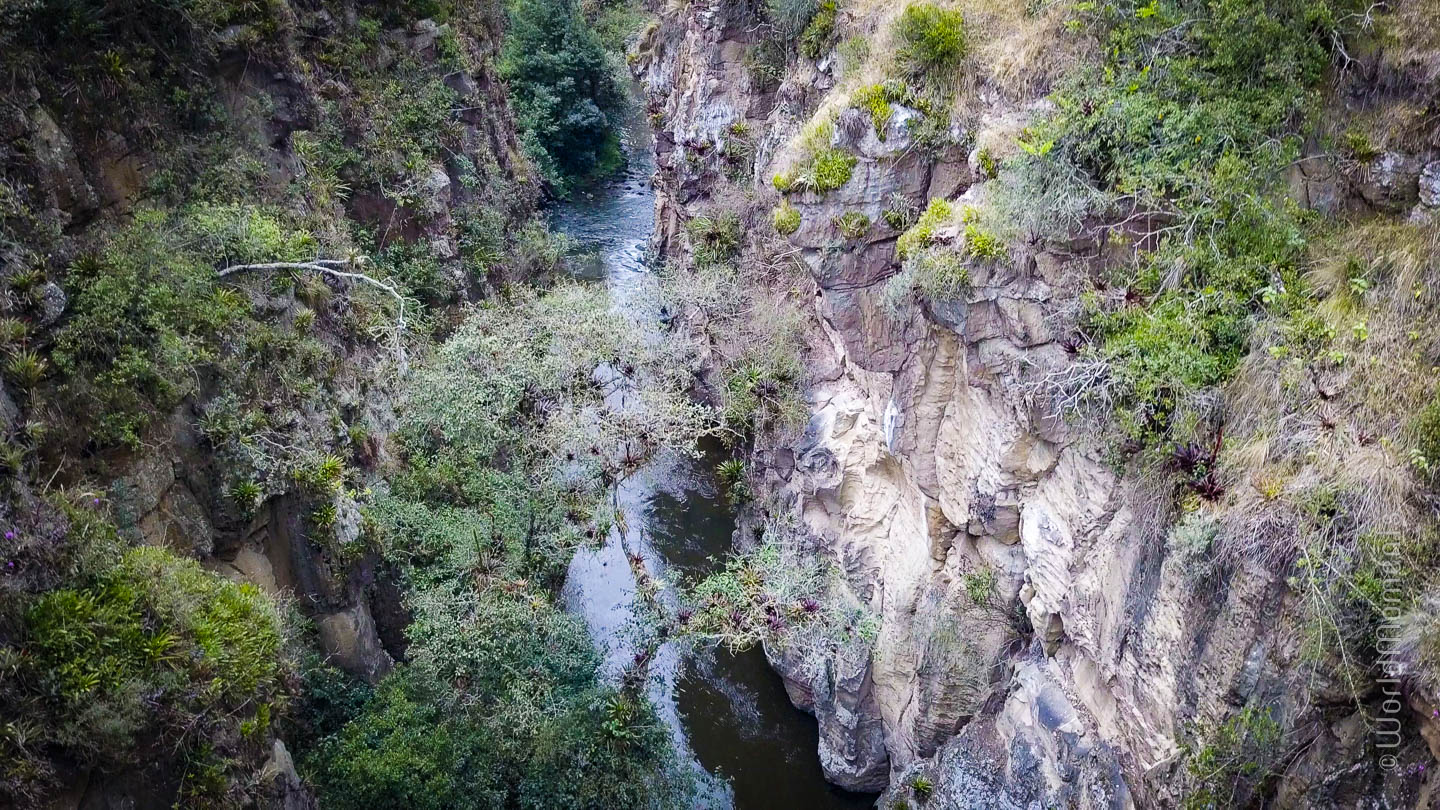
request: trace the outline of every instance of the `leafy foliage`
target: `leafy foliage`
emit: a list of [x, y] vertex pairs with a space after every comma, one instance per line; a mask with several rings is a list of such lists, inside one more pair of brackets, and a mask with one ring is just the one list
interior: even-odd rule
[[802, 34], [815, 16], [820, 7], [819, 0], [767, 0], [765, 5], [766, 17], [776, 27], [779, 34], [786, 39], [792, 39]]
[[[1328, 61], [1326, 46], [1339, 14], [1330, 3], [1290, 0], [1257, 7], [1227, 0], [1148, 5], [1142, 15], [1126, 4], [1107, 4], [1095, 12], [1111, 44], [1105, 65], [1078, 77], [1056, 97], [1063, 112], [1046, 126], [1030, 132], [1022, 142], [1033, 163], [1052, 166], [1063, 176], [1071, 165], [1101, 188], [1156, 211], [1155, 250], [1141, 254], [1138, 272], [1120, 282], [1128, 300], [1096, 299], [1089, 322], [1097, 341], [1093, 352], [1111, 367], [1132, 434], [1155, 434], [1188, 391], [1229, 379], [1243, 353], [1263, 288], [1297, 289], [1307, 219], [1291, 205], [1273, 202], [1272, 188], [1280, 169], [1293, 158], [1299, 142], [1293, 134], [1295, 120], [1313, 101]], [[1181, 20], [1190, 20], [1179, 43], [1166, 38]]]
[[814, 60], [830, 50], [834, 43], [834, 33], [839, 11], [837, 0], [820, 0], [800, 39], [800, 52], [808, 58]]
[[1249, 790], [1254, 790], [1275, 768], [1282, 728], [1270, 709], [1249, 705], [1204, 736], [1205, 744], [1193, 751], [1187, 762], [1188, 775], [1192, 780], [1183, 805], [1189, 810], [1243, 804]]
[[850, 97], [852, 105], [867, 112], [870, 116], [872, 124], [879, 140], [884, 141], [887, 136], [887, 125], [893, 113], [890, 96], [884, 83], [878, 83], [863, 87]]
[[897, 42], [897, 59], [910, 76], [938, 79], [955, 68], [966, 53], [965, 29], [963, 16], [959, 11], [943, 9], [930, 3], [923, 2], [909, 4], [896, 22], [894, 31]]
[[780, 526], [767, 526], [767, 536], [778, 537], [749, 552], [728, 557], [724, 570], [685, 585], [680, 608], [673, 620], [678, 634], [698, 643], [723, 644], [734, 650], [742, 650], [762, 641], [779, 649], [792, 649], [798, 652], [827, 649], [839, 641], [862, 645], [873, 642], [879, 621], [835, 583], [836, 572], [824, 563], [798, 553], [789, 534]]
[[787, 203], [783, 203], [775, 208], [772, 213], [772, 224], [778, 234], [785, 235], [791, 234], [799, 229], [802, 219], [799, 210]]
[[[604, 484], [619, 472], [607, 451], [624, 439], [649, 434], [654, 442], [676, 445], [704, 431], [702, 411], [685, 400], [680, 378], [668, 374], [626, 319], [610, 311], [606, 299], [579, 285], [561, 285], [542, 295], [519, 289], [512, 301], [477, 308], [418, 375], [402, 427], [406, 468], [371, 509], [385, 556], [406, 580], [410, 612], [408, 662], [388, 678], [353, 719], [321, 739], [305, 761], [327, 802], [375, 807], [398, 803], [422, 807], [640, 808], [681, 804], [688, 784], [674, 762], [670, 737], [643, 696], [603, 685], [598, 677], [599, 659], [582, 624], [554, 601], [573, 550], [609, 530]], [[606, 409], [596, 367], [645, 379], [643, 414]]]
[[1414, 419], [1414, 431], [1416, 435], [1416, 459], [1415, 466], [1428, 476], [1434, 478], [1440, 471], [1440, 393], [1437, 394]]
[[527, 150], [548, 180], [564, 193], [575, 181], [613, 169], [619, 162], [617, 123], [625, 97], [615, 78], [616, 71], [596, 34], [583, 18], [574, 0], [514, 0], [509, 7], [510, 22], [499, 67], [510, 87], [511, 97]]
[[699, 266], [710, 266], [728, 261], [738, 254], [741, 243], [741, 225], [738, 215], [732, 211], [723, 211], [713, 216], [698, 216], [686, 223], [686, 229], [691, 238], [695, 261]]
[[[16, 796], [34, 795], [44, 784], [50, 766], [36, 754], [52, 748], [73, 759], [116, 767], [138, 767], [142, 743], [184, 761], [213, 756], [217, 746], [232, 750], [270, 723], [272, 703], [283, 699], [286, 665], [281, 654], [284, 629], [274, 604], [251, 585], [234, 585], [161, 548], [139, 547], [117, 557], [92, 559], [93, 573], [68, 586], [43, 593], [25, 609], [17, 646], [0, 649], [11, 672], [0, 692], [8, 714], [24, 726], [24, 740], [16, 739], [14, 725], [3, 742], [4, 789]], [[73, 531], [98, 531], [100, 536], [73, 538], [72, 543], [115, 549], [114, 529], [103, 522], [75, 521]]]
[[936, 237], [936, 231], [950, 220], [954, 214], [954, 210], [950, 203], [942, 198], [935, 198], [930, 201], [925, 210], [914, 224], [901, 235], [897, 241], [897, 252], [902, 259], [906, 258], [918, 249], [932, 244]]
[[870, 227], [871, 223], [869, 219], [863, 212], [855, 211], [848, 211], [834, 218], [833, 223], [843, 236], [852, 239], [857, 239], [863, 237]]
[[420, 663], [397, 671], [384, 681], [356, 719], [325, 740], [306, 764], [326, 801], [361, 807], [486, 808], [509, 804], [537, 808], [648, 808], [678, 799], [685, 787], [669, 769], [670, 744], [667, 732], [646, 708], [616, 712], [632, 700], [596, 683], [594, 654], [584, 629], [552, 607], [540, 614], [514, 610], [521, 603], [505, 599], [496, 617], [444, 639], [446, 644], [479, 642], [452, 671], [466, 686], [458, 692], [429, 669], [431, 650], [421, 653]]
[[65, 380], [65, 397], [76, 407], [97, 413], [97, 443], [138, 445], [142, 429], [156, 413], [170, 409], [193, 389], [198, 367], [216, 359], [220, 341], [249, 311], [243, 299], [216, 282], [216, 264], [307, 258], [314, 254], [313, 242], [306, 233], [284, 227], [274, 212], [234, 206], [199, 207], [178, 216], [156, 210], [142, 212], [134, 225], [116, 232], [100, 254], [78, 259], [67, 278], [72, 314], [55, 336], [54, 359]]

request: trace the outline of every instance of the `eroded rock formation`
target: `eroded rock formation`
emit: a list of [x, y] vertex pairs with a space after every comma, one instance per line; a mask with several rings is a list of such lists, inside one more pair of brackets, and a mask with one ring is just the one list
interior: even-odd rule
[[[917, 211], [936, 198], [969, 202], [984, 198], [988, 178], [973, 144], [995, 131], [1015, 132], [1046, 105], [1036, 94], [1019, 101], [984, 92], [972, 132], [953, 131], [947, 147], [917, 149], [904, 122], [920, 113], [897, 103], [882, 133], [853, 107], [838, 114], [832, 142], [857, 158], [849, 180], [833, 192], [787, 194], [802, 220], [787, 244], [809, 271], [815, 331], [810, 357], [812, 418], [801, 440], [755, 451], [762, 487], [844, 571], [845, 587], [880, 618], [873, 643], [838, 647], [822, 662], [770, 651], [795, 704], [817, 715], [825, 775], [844, 787], [904, 796], [917, 775], [936, 784], [933, 800], [943, 807], [1158, 807], [1178, 805], [1184, 742], [1256, 700], [1274, 708], [1285, 735], [1279, 804], [1292, 807], [1351, 806], [1360, 796], [1381, 806], [1420, 806], [1429, 794], [1417, 774], [1386, 771], [1362, 733], [1366, 712], [1302, 666], [1295, 602], [1283, 576], [1256, 562], [1198, 572], [1165, 539], [1173, 516], [1148, 481], [1122, 477], [1089, 427], [1061, 418], [1045, 381], [1070, 363], [1080, 279], [1108, 250], [1104, 238], [1078, 229], [1066, 243], [1039, 241], [1006, 258], [972, 265], [968, 288], [953, 301], [920, 304], [886, 295], [887, 282], [901, 269], [886, 211], [904, 203]], [[659, 128], [660, 245], [672, 249], [684, 220], [715, 207], [738, 206], [759, 230], [779, 197], [768, 184], [786, 146], [815, 108], [834, 104], [835, 57], [795, 65], [778, 87], [767, 87], [745, 69], [743, 53], [757, 38], [728, 3], [705, 3], [667, 12], [641, 44], [638, 74], [650, 90]], [[1311, 206], [1386, 205], [1407, 211], [1428, 194], [1424, 156], [1382, 156], [1356, 174], [1358, 185], [1311, 185]], [[724, 182], [719, 158], [738, 131], [749, 133], [754, 155], [738, 184]], [[857, 239], [842, 236], [837, 218], [858, 211], [872, 224]], [[1408, 729], [1398, 753], [1405, 761], [1430, 759], [1422, 740]]]

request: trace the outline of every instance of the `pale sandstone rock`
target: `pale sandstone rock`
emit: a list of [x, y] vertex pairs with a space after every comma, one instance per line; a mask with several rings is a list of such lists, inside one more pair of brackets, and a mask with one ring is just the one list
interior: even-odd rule
[[317, 623], [322, 649], [329, 659], [341, 668], [373, 684], [394, 668], [394, 663], [390, 656], [380, 645], [374, 622], [367, 605], [362, 601], [344, 610], [322, 616]]
[[[900, 268], [894, 256], [894, 230], [876, 225], [858, 240], [842, 239], [832, 221], [855, 210], [878, 222], [896, 195], [919, 207], [935, 196], [972, 204], [983, 200], [979, 146], [1001, 151], [1044, 105], [1013, 105], [984, 92], [974, 153], [929, 157], [900, 147], [896, 111], [881, 142], [866, 116], [842, 110], [835, 139], [858, 154], [851, 181], [829, 194], [791, 194], [803, 226], [788, 238], [816, 283], [815, 313], [823, 333], [815, 346], [814, 420], [801, 443], [769, 452], [773, 485], [819, 550], [843, 570], [846, 590], [880, 619], [874, 643], [843, 646], [821, 662], [770, 655], [791, 696], [820, 720], [820, 758], [829, 779], [862, 789], [892, 781], [883, 802], [906, 794], [901, 782], [923, 772], [937, 783], [928, 806], [964, 808], [1069, 806], [1085, 808], [1168, 807], [1178, 803], [1179, 739], [1188, 723], [1216, 723], [1253, 699], [1299, 713], [1305, 684], [1293, 675], [1300, 654], [1283, 622], [1287, 605], [1283, 577], [1246, 568], [1198, 575], [1168, 553], [1162, 534], [1167, 515], [1139, 509], [1144, 494], [1117, 478], [1083, 432], [1064, 422], [1037, 393], [1036, 378], [1071, 361], [1059, 342], [1074, 332], [1075, 278], [1087, 270], [1069, 255], [1092, 255], [1100, 246], [1083, 240], [972, 267], [971, 288], [960, 300], [886, 305], [884, 286]], [[788, 168], [786, 146], [814, 110], [829, 80], [825, 66], [803, 65], [772, 93], [753, 89], [735, 48], [751, 35], [729, 26], [724, 6], [703, 4], [667, 13], [645, 39], [639, 73], [663, 107], [657, 246], [693, 206], [710, 204], [711, 179], [684, 162], [685, 139], [717, 144], [732, 121], [746, 120], [757, 143], [756, 209], [767, 215], [778, 198], [767, 186], [771, 173]], [[1361, 171], [1361, 197], [1378, 208], [1429, 202], [1428, 169], [1407, 155], [1386, 155]], [[1290, 177], [1306, 205], [1334, 211], [1352, 203], [1347, 177], [1309, 162]], [[1296, 773], [1297, 786], [1354, 758], [1353, 734], [1307, 719], [1320, 745]], [[977, 614], [964, 589], [967, 573], [994, 570], [1001, 618]], [[1014, 641], [1013, 613], [1029, 617], [1029, 644]], [[1288, 788], [1280, 796], [1296, 808], [1311, 800]], [[986, 675], [977, 683], [959, 675], [977, 668]], [[941, 235], [958, 242], [959, 226]]]

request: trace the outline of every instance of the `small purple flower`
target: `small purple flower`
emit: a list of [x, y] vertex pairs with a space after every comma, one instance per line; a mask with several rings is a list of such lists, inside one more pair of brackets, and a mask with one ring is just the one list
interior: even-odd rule
[[98, 506], [101, 502], [100, 498], [97, 497], [93, 499], [93, 501], [94, 505]]
[[15, 539], [15, 533], [12, 529], [12, 531], [5, 531], [5, 539], [10, 540]]

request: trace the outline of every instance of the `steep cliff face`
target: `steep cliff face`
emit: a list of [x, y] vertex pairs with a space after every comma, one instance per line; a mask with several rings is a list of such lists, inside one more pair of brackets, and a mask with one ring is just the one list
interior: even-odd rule
[[[405, 352], [425, 342], [401, 329], [441, 327], [456, 305], [529, 270], [496, 254], [508, 230], [529, 219], [541, 193], [492, 65], [499, 34], [498, 8], [470, 8], [444, 24], [401, 8], [377, 9], [351, 4], [274, 3], [188, 10], [155, 4], [110, 15], [97, 4], [57, 10], [31, 2], [0, 14], [10, 84], [0, 102], [0, 251], [6, 322], [21, 331], [10, 339], [40, 353], [40, 373], [23, 383], [9, 375], [2, 390], [5, 445], [23, 454], [6, 467], [5, 642], [25, 648], [26, 601], [69, 574], [51, 557], [77, 540], [49, 503], [77, 499], [115, 525], [124, 543], [159, 546], [298, 609], [313, 625], [318, 652], [333, 664], [374, 684], [404, 655], [406, 615], [398, 589], [375, 554], [357, 500], [394, 465], [390, 440]], [[58, 793], [56, 807], [155, 806], [214, 799], [212, 789], [278, 808], [314, 806], [264, 705], [262, 720], [249, 717], [268, 696], [257, 690], [238, 711], [244, 739], [193, 721], [191, 744], [219, 761], [205, 787], [175, 762], [182, 746], [134, 765], [123, 745], [84, 740], [63, 750], [100, 750], [78, 759], [31, 750], [24, 739], [7, 738], [5, 791], [23, 803]], [[227, 321], [215, 343], [195, 350], [202, 324], [166, 321], [175, 284], [181, 307], [206, 307], [215, 272], [246, 262], [302, 263], [320, 259], [339, 274], [300, 266], [240, 270], [235, 297], [216, 300], [245, 314]], [[133, 346], [84, 330], [105, 317], [108, 308]], [[248, 252], [278, 233], [289, 250]], [[198, 255], [202, 280], [175, 282]], [[125, 283], [107, 279], [129, 260], [139, 264]], [[412, 323], [390, 309], [403, 293]], [[365, 272], [396, 287], [354, 280]]]
[[[1050, 112], [1050, 81], [1089, 46], [1060, 36], [1064, 10], [1009, 15], [972, 3], [961, 7], [989, 40], [966, 70], [976, 72], [938, 134], [920, 125], [936, 117], [897, 98], [880, 109], [855, 100], [870, 74], [864, 58], [826, 50], [816, 60], [793, 54], [777, 86], [754, 69], [765, 35], [764, 12], [718, 2], [669, 11], [640, 47], [639, 74], [648, 85], [659, 130], [661, 244], [678, 253], [680, 224], [699, 211], [736, 206], [755, 231], [768, 232], [771, 206], [799, 212], [782, 248], [754, 235], [750, 256], [798, 258], [814, 283], [792, 299], [813, 313], [807, 396], [813, 417], [799, 440], [762, 440], [754, 453], [755, 476], [774, 511], [803, 526], [818, 553], [840, 564], [846, 590], [880, 617], [873, 641], [836, 648], [820, 662], [769, 650], [796, 704], [817, 714], [821, 731], [819, 756], [829, 779], [849, 788], [888, 791], [881, 803], [919, 798], [948, 807], [1175, 807], [1195, 794], [1196, 757], [1226, 733], [1242, 742], [1268, 735], [1242, 707], [1261, 705], [1278, 726], [1273, 753], [1224, 753], [1258, 763], [1209, 800], [1223, 806], [1253, 801], [1261, 788], [1280, 806], [1429, 806], [1421, 771], [1434, 760], [1418, 732], [1421, 718], [1408, 712], [1394, 746], [1380, 751], [1370, 730], [1384, 696], [1375, 685], [1347, 692], [1334, 667], [1318, 666], [1303, 637], [1308, 614], [1293, 571], [1258, 556], [1233, 555], [1208, 568], [1197, 566], [1173, 528], [1185, 518], [1164, 471], [1127, 466], [1094, 420], [1069, 418], [1055, 393], [1076, 365], [1077, 325], [1090, 278], [1125, 249], [1116, 232], [1076, 220], [1062, 237], [1032, 239], [1000, 255], [971, 255], [964, 284], [948, 295], [897, 296], [897, 240], [932, 199], [981, 208], [995, 189], [995, 158], [1018, 153], [1016, 138]], [[1422, 142], [1357, 163], [1315, 155], [1294, 184], [1306, 204], [1328, 210], [1388, 208], [1421, 223], [1435, 214], [1421, 178], [1438, 145]], [[776, 191], [802, 140], [827, 115], [822, 145], [849, 155], [853, 168], [827, 190]], [[880, 51], [899, 8], [844, 7], [835, 40], [852, 35]], [[961, 218], [926, 235], [934, 243], [961, 245], [977, 238]], [[1412, 53], [1402, 95], [1425, 100], [1429, 85], [1412, 83], [1425, 58]], [[1239, 512], [1233, 501], [1206, 515]]]

